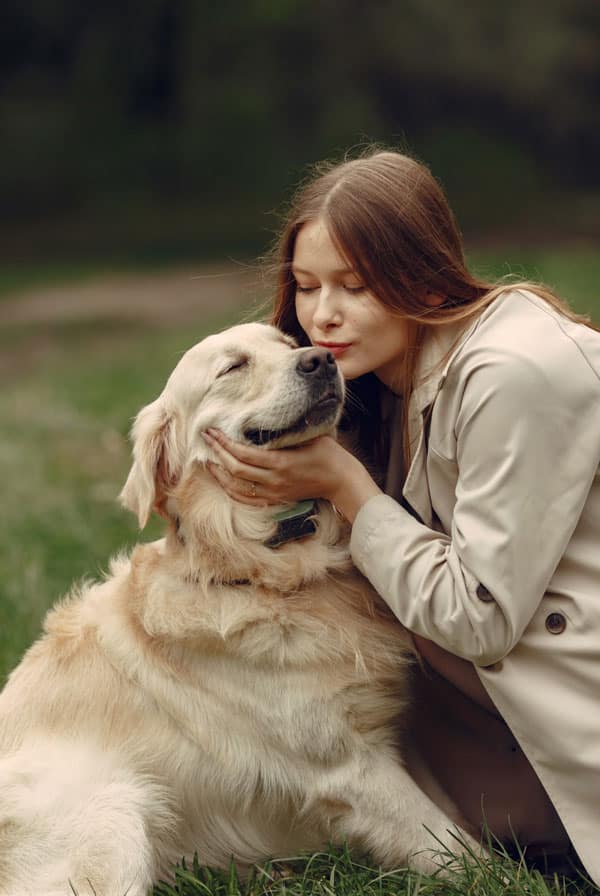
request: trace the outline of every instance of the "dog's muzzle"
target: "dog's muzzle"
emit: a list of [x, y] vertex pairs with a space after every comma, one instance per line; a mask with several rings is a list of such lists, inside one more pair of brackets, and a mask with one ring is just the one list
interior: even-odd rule
[[300, 377], [306, 388], [306, 407], [295, 421], [288, 426], [279, 429], [249, 428], [244, 431], [244, 438], [256, 445], [265, 445], [288, 434], [296, 434], [323, 424], [334, 423], [343, 399], [343, 391], [336, 362], [332, 354], [324, 348], [310, 348], [302, 351], [295, 367], [296, 376]]

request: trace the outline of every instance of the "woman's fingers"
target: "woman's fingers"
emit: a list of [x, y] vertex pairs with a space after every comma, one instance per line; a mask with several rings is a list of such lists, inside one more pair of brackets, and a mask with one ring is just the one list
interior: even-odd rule
[[[289, 477], [283, 455], [285, 448], [275, 452], [244, 445], [233, 441], [217, 431], [210, 430], [202, 435], [217, 457], [219, 463], [230, 479], [222, 483], [230, 495], [238, 498], [239, 489], [252, 498], [257, 497], [257, 489], [261, 489], [264, 502], [273, 504], [288, 500], [282, 491], [288, 483]], [[267, 454], [269, 463], [264, 461]], [[262, 463], [255, 463], [258, 459]]]
[[278, 460], [274, 452], [232, 441], [220, 431], [212, 428], [202, 435], [221, 459], [233, 458], [247, 467], [256, 467], [268, 469], [275, 469], [278, 465]]
[[244, 480], [237, 479], [223, 467], [213, 462], [208, 462], [207, 466], [214, 478], [229, 496], [238, 501], [254, 506], [264, 506], [281, 502], [268, 499], [268, 495], [262, 493], [262, 486], [257, 481]]
[[[271, 504], [279, 504], [287, 500], [279, 493], [280, 477], [266, 464], [255, 464], [254, 460], [262, 461], [264, 455], [270, 453], [260, 449], [256, 449], [234, 442], [219, 431], [212, 429], [202, 435], [217, 457], [219, 463], [209, 462], [208, 467], [213, 476], [230, 497], [243, 503], [255, 506], [265, 506]], [[276, 462], [273, 466], [279, 466]]]
[[202, 433], [203, 437], [216, 456], [220, 465], [233, 478], [243, 480], [247, 480], [251, 482], [257, 481], [263, 473], [261, 468], [244, 463], [218, 441], [208, 434]]
[[209, 468], [218, 482], [232, 498], [248, 504], [271, 505], [311, 498], [328, 498], [337, 488], [343, 472], [343, 460], [348, 453], [330, 436], [322, 436], [294, 448], [284, 448], [271, 451], [234, 442], [220, 432], [210, 429], [203, 437], [214, 453], [218, 466], [210, 463]]

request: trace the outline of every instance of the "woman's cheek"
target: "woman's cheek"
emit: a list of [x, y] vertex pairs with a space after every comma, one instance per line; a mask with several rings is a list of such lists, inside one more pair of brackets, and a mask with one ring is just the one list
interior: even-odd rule
[[315, 303], [310, 294], [304, 294], [300, 297], [297, 297], [295, 303], [295, 310], [297, 319], [301, 327], [308, 336], [309, 336], [312, 325]]

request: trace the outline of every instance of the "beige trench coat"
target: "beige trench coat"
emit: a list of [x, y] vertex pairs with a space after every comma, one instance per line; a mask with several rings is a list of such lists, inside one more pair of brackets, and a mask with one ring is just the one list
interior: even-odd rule
[[[600, 884], [600, 523], [600, 333], [565, 319], [533, 293], [515, 290], [501, 294], [459, 338], [449, 327], [430, 337], [421, 360], [422, 373], [430, 372], [415, 390], [409, 408], [410, 432], [416, 446], [402, 493], [423, 522], [419, 522], [389, 495], [376, 495], [362, 507], [354, 523], [351, 540], [352, 558], [407, 628], [474, 664], [485, 688], [515, 736], [548, 793], [588, 873]], [[441, 369], [438, 363], [452, 349]]]

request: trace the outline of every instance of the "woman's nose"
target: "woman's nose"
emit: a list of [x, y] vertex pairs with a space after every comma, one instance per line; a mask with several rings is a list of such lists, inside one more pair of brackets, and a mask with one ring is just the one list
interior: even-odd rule
[[339, 304], [336, 300], [334, 291], [325, 287], [321, 287], [318, 300], [313, 317], [313, 322], [320, 327], [336, 324], [341, 322], [341, 316]]

